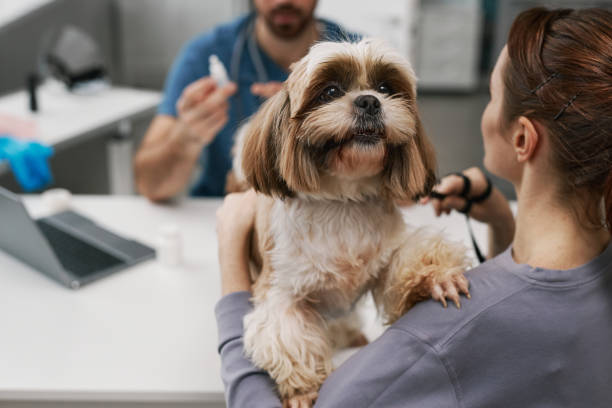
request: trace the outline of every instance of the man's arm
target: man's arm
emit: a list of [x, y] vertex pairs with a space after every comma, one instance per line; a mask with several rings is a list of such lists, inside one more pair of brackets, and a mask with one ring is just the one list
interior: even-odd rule
[[159, 115], [154, 118], [134, 159], [134, 171], [138, 191], [153, 201], [161, 201], [171, 198], [183, 189], [189, 181], [195, 165], [204, 147], [210, 143], [228, 121], [228, 99], [237, 89], [233, 83], [219, 89], [210, 77], [205, 77], [189, 85], [183, 92], [177, 103], [177, 117], [166, 115]]
[[175, 195], [182, 190], [189, 180], [202, 148], [196, 145], [190, 147], [188, 140], [182, 136], [175, 117], [164, 115], [157, 115], [153, 120], [134, 159], [134, 171], [137, 190], [152, 201], [162, 201]]

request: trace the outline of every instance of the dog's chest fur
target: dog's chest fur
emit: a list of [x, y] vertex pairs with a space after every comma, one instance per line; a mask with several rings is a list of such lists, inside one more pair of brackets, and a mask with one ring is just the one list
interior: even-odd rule
[[269, 253], [270, 265], [273, 271], [272, 285], [297, 297], [310, 301], [324, 315], [332, 316], [348, 312], [354, 303], [368, 288], [386, 266], [399, 241], [404, 225], [401, 215], [395, 208], [390, 208], [379, 201], [371, 201], [359, 203], [321, 200], [292, 199], [285, 201], [277, 200], [272, 207], [269, 219], [271, 236], [275, 244]]

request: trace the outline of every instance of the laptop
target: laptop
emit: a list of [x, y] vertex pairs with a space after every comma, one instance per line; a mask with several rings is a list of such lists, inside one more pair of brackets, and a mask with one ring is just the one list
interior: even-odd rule
[[66, 211], [47, 217], [34, 220], [29, 215], [25, 207], [18, 196], [0, 187], [0, 249], [28, 264], [34, 268], [69, 288], [76, 289], [84, 285], [144, 261], [155, 257], [154, 249], [135, 241], [121, 237], [99, 226], [91, 220], [72, 211]]

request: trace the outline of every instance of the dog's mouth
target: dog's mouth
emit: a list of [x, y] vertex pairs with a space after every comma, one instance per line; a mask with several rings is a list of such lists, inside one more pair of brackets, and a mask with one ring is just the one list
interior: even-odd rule
[[384, 129], [367, 129], [369, 130], [360, 129], [340, 140], [329, 140], [321, 147], [324, 151], [328, 152], [337, 148], [348, 146], [355, 146], [372, 147], [384, 140], [385, 136]]
[[358, 144], [369, 146], [377, 144], [383, 139], [384, 135], [382, 131], [372, 131], [370, 132], [362, 132], [354, 134], [352, 138], [348, 141]]

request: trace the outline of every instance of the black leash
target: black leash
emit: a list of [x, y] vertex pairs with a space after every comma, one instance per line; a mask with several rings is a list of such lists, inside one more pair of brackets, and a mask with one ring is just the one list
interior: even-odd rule
[[[492, 194], [492, 184], [490, 179], [485, 176], [487, 184], [485, 191], [481, 194], [475, 197], [469, 198], [468, 196], [471, 189], [471, 181], [468, 177], [461, 173], [457, 172], [458, 173], [450, 173], [461, 177], [463, 180], [464, 186], [459, 196], [466, 200], [466, 205], [458, 211], [466, 215], [466, 222], [473, 246], [477, 257], [480, 263], [483, 263], [486, 259], [483, 255], [479, 247], [472, 229], [469, 217], [469, 213], [473, 204], [476, 203], [480, 203], [486, 200]], [[432, 198], [442, 200], [448, 196], [448, 195], [432, 191], [429, 196]]]

